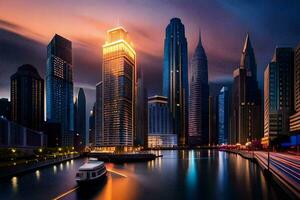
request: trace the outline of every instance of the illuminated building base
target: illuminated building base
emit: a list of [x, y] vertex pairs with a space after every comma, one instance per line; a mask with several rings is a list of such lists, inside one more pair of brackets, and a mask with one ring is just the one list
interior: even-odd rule
[[175, 134], [148, 134], [148, 147], [151, 148], [164, 147], [162, 148], [169, 147], [173, 147], [177, 146], [177, 135]]

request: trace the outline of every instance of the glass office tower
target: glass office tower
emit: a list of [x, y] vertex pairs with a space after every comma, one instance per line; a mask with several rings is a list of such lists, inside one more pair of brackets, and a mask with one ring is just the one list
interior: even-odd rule
[[188, 125], [188, 62], [187, 45], [187, 41], [185, 35], [185, 30], [184, 26], [179, 18], [173, 18], [170, 22], [166, 29], [166, 32], [164, 44], [164, 51], [163, 74], [163, 96], [166, 96], [168, 99], [169, 108], [172, 115], [173, 120], [174, 132], [178, 137], [178, 145], [187, 145]]
[[72, 62], [72, 42], [56, 34], [48, 45], [47, 50], [47, 60], [46, 83], [47, 121], [61, 124], [61, 142], [62, 146], [73, 146], [74, 117], [73, 92]]
[[136, 54], [128, 37], [128, 32], [122, 27], [118, 27], [108, 31], [106, 43], [103, 46], [103, 62], [102, 69], [103, 91], [102, 95], [103, 99], [103, 141], [101, 146], [112, 147], [120, 147], [126, 149], [123, 147], [132, 147], [133, 145], [135, 133], [135, 120], [136, 76]]

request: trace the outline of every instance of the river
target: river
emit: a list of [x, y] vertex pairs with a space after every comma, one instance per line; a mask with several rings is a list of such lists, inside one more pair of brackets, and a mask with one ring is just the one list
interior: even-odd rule
[[200, 199], [244, 199], [272, 199], [277, 200], [285, 199], [286, 196], [279, 187], [267, 181], [258, 165], [237, 155], [213, 150], [189, 150], [177, 151], [165, 151], [155, 152], [164, 156], [148, 162], [120, 164], [106, 163], [107, 169], [112, 170], [103, 181], [88, 187], [78, 187], [74, 178], [77, 170], [86, 160], [86, 158], [76, 159], [52, 166], [47, 167], [8, 179], [0, 181], [0, 200], [20, 199], [37, 200], [53, 199], [59, 197], [65, 200], [85, 200], [89, 199], [110, 200], [162, 200], [167, 199], [178, 200], [189, 199], [187, 200]]

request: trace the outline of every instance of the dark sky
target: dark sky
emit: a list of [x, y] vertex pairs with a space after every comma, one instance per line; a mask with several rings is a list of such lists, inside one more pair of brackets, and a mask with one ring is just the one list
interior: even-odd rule
[[57, 0], [47, 1], [29, 0], [24, 1], [12, 0], [0, 2], [0, 97], [9, 97], [10, 76], [16, 71], [18, 66], [27, 63], [34, 65], [43, 77], [45, 77], [46, 61], [46, 47], [55, 32], [73, 41], [73, 68], [76, 95], [79, 87], [83, 87], [87, 97], [88, 110], [95, 100], [95, 85], [100, 79], [102, 46], [104, 42], [107, 30], [121, 24], [128, 32], [136, 50], [138, 67], [144, 69], [145, 81], [150, 95], [161, 94], [163, 45], [165, 28], [172, 17], [180, 17], [185, 26], [188, 43], [190, 60], [197, 43], [199, 27], [201, 28], [203, 44], [207, 54], [209, 69], [209, 80], [215, 82], [228, 81], [232, 79], [232, 71], [238, 65], [245, 36], [249, 31], [258, 66], [258, 78], [262, 89], [263, 71], [266, 65], [270, 60], [276, 46], [288, 46], [295, 47], [300, 41], [300, 0], [271, 0], [267, 1], [261, 0], [242, 1], [238, 0], [211, 0], [207, 1], [197, 0], [129, 0], [109, 1], [89, 0], [85, 1], [75, 0]]

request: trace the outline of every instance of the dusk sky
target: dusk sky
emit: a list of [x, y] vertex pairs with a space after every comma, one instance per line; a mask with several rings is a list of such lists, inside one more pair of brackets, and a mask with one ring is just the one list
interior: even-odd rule
[[263, 72], [266, 65], [270, 60], [276, 45], [295, 47], [300, 41], [300, 0], [272, 0], [268, 1], [258, 0], [245, 1], [235, 0], [150, 0], [123, 0], [115, 1], [85, 0], [53, 0], [49, 1], [33, 0], [0, 0], [0, 98], [5, 97], [9, 98], [10, 78], [20, 65], [27, 63], [34, 65], [38, 70], [41, 76], [45, 79], [46, 63], [46, 47], [55, 33], [60, 34], [73, 42], [73, 71], [76, 95], [79, 87], [84, 87], [87, 96], [88, 110], [95, 101], [95, 86], [100, 80], [102, 46], [104, 42], [107, 30], [121, 24], [128, 31], [137, 53], [138, 68], [143, 68], [146, 84], [150, 95], [161, 94], [163, 48], [165, 33], [165, 28], [172, 17], [180, 17], [185, 27], [186, 35], [188, 42], [189, 56], [190, 60], [197, 43], [199, 28], [201, 28], [203, 44], [208, 58], [209, 80], [216, 82], [232, 80], [232, 71], [239, 64], [241, 51], [246, 34], [249, 32], [254, 49], [258, 66], [258, 78], [262, 89]]

